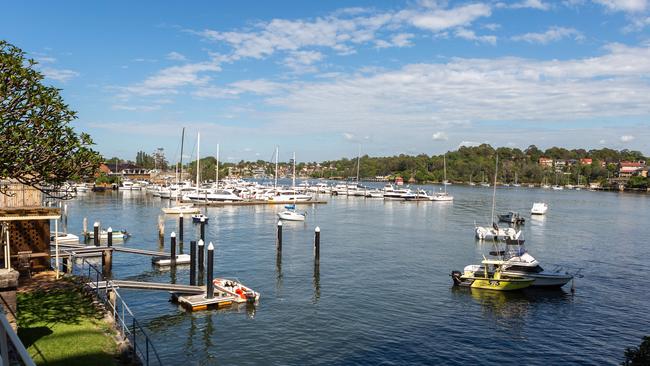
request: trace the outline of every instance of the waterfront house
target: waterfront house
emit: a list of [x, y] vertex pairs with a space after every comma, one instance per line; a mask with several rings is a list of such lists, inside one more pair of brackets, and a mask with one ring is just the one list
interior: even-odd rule
[[583, 165], [591, 165], [593, 162], [592, 158], [581, 158], [580, 160], [580, 164]]
[[553, 159], [546, 157], [540, 157], [537, 164], [543, 167], [547, 167], [549, 168], [553, 167]]
[[631, 161], [621, 161], [618, 165], [618, 176], [622, 178], [628, 178], [634, 175], [640, 174], [646, 166], [645, 161], [629, 162]]

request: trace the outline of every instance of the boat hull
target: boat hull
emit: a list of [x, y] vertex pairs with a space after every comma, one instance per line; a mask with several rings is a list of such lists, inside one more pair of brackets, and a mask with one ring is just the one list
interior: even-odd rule
[[512, 291], [522, 289], [531, 286], [534, 281], [532, 278], [512, 279], [503, 279], [481, 278], [475, 278], [472, 277], [468, 278], [462, 278], [465, 280], [472, 280], [470, 287], [474, 288], [491, 290], [500, 291]]
[[532, 278], [534, 281], [531, 285], [531, 287], [545, 287], [543, 288], [561, 287], [565, 285], [572, 280], [573, 276], [566, 274], [546, 274], [542, 273], [534, 274], [524, 274], [523, 272], [513, 271], [504, 271], [503, 273], [508, 275], [515, 276], [524, 276]]

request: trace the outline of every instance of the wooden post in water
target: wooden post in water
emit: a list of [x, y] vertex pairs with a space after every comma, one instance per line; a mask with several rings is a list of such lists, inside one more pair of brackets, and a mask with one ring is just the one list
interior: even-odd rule
[[214, 248], [212, 242], [210, 242], [207, 249], [207, 270], [206, 293], [206, 298], [210, 299], [213, 298], [214, 291], [213, 280]]
[[180, 253], [182, 254], [183, 241], [184, 227], [184, 216], [182, 212], [179, 216], [178, 227], [179, 234], [178, 238], [179, 244]]
[[201, 217], [200, 222], [200, 237], [201, 241], [205, 242], [205, 223], [206, 225], [205, 218], [203, 217]]
[[280, 219], [277, 224], [277, 242], [276, 242], [278, 250], [281, 250], [282, 248], [282, 222]]
[[190, 274], [189, 272], [190, 278], [190, 285], [194, 286], [195, 284], [196, 286], [196, 250], [197, 242], [195, 241], [190, 241]]
[[68, 258], [70, 257], [63, 257], [62, 260], [62, 266], [61, 268], [62, 272], [67, 273], [68, 273], [69, 260]]
[[99, 222], [95, 222], [93, 227], [94, 233], [94, 244], [97, 248], [100, 244], [99, 231]]
[[163, 215], [159, 215], [158, 218], [158, 234], [159, 244], [160, 248], [164, 248], [164, 219]]
[[315, 261], [319, 262], [320, 256], [320, 228], [317, 226], [315, 229], [314, 247], [314, 251]]
[[109, 227], [107, 230], [107, 245], [108, 247], [112, 247], [113, 241], [113, 234], [112, 227]]
[[203, 286], [203, 276], [205, 269], [204, 259], [205, 251], [203, 250], [205, 247], [205, 243], [203, 240], [199, 240], [198, 249], [198, 253], [197, 258], [199, 266], [199, 269], [197, 285], [202, 286]]
[[176, 235], [173, 231], [170, 235], [170, 257], [171, 255], [170, 261], [172, 268], [175, 267], [176, 263]]
[[82, 223], [83, 231], [84, 241], [87, 241], [88, 240], [87, 219], [85, 216], [83, 219], [83, 225]]
[[111, 273], [112, 269], [112, 249], [106, 249], [102, 250], [102, 270], [103, 274], [105, 277], [107, 276]]

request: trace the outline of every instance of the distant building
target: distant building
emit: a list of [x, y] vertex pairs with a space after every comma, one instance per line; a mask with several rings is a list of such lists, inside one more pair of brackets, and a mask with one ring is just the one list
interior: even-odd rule
[[540, 157], [538, 161], [538, 164], [543, 167], [553, 167], [553, 159], [546, 157]]
[[564, 168], [567, 164], [567, 162], [563, 160], [555, 160], [554, 162], [554, 166], [557, 168]]
[[624, 178], [628, 178], [634, 175], [639, 174], [644, 170], [645, 166], [645, 161], [630, 162], [628, 161], [621, 161], [618, 166], [619, 170], [619, 177]]
[[399, 186], [403, 185], [404, 183], [404, 181], [402, 177], [399, 176], [395, 178], [395, 184]]
[[581, 158], [580, 160], [580, 164], [583, 165], [591, 165], [593, 162], [592, 158]]

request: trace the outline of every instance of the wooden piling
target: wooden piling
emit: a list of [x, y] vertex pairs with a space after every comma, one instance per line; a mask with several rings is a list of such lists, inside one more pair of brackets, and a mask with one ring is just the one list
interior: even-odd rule
[[170, 235], [170, 254], [171, 258], [170, 259], [172, 268], [174, 268], [176, 264], [176, 235], [173, 231]]
[[205, 218], [203, 217], [201, 217], [200, 222], [200, 238], [204, 243], [205, 241], [205, 223], [206, 225]]
[[316, 261], [319, 261], [320, 255], [320, 228], [318, 227], [315, 228], [314, 247], [314, 256]]
[[93, 227], [94, 239], [94, 244], [97, 248], [100, 244], [99, 229], [99, 222], [95, 222]]
[[108, 247], [112, 247], [113, 241], [113, 232], [112, 227], [109, 227], [107, 230], [107, 245]]
[[281, 250], [282, 248], [282, 222], [280, 219], [277, 224], [277, 240], [276, 242], [278, 250]]
[[[179, 214], [178, 228], [178, 235], [179, 247], [183, 248], [181, 247], [183, 246], [184, 226], [184, 216], [181, 212], [181, 214]], [[182, 254], [182, 249], [181, 252]]]
[[197, 242], [195, 241], [190, 241], [190, 274], [189, 272], [190, 278], [190, 285], [196, 285], [196, 250]]
[[207, 270], [206, 293], [206, 298], [210, 299], [213, 298], [214, 291], [213, 280], [214, 247], [211, 241], [207, 249]]
[[83, 230], [84, 241], [86, 241], [88, 240], [87, 219], [88, 218], [84, 217], [82, 226]]
[[159, 215], [158, 218], [158, 234], [159, 244], [160, 248], [164, 248], [164, 224], [165, 224], [163, 215]]
[[107, 277], [112, 271], [112, 250], [110, 249], [104, 249], [102, 253], [102, 271], [104, 276]]

